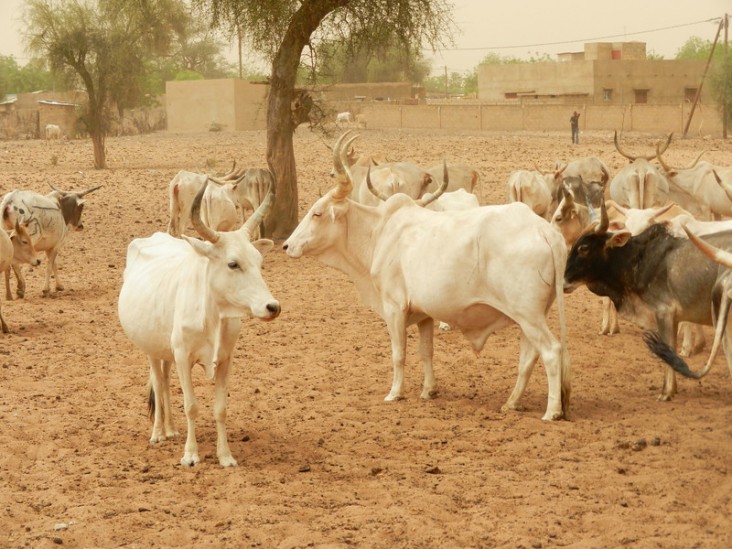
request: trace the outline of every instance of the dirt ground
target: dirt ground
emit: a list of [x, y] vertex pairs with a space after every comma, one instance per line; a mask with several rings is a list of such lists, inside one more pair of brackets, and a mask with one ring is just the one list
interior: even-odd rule
[[[264, 547], [490, 548], [607, 547], [732, 548], [732, 379], [721, 358], [703, 382], [680, 379], [680, 392], [672, 402], [658, 402], [664, 368], [642, 345], [640, 329], [624, 321], [619, 336], [598, 336], [601, 300], [583, 288], [566, 297], [572, 376], [571, 420], [542, 422], [547, 396], [546, 375], [538, 364], [519, 412], [500, 412], [515, 382], [519, 334], [513, 326], [492, 336], [478, 358], [458, 332], [439, 332], [435, 339], [435, 367], [440, 395], [432, 401], [419, 400], [422, 376], [416, 355], [416, 329], [410, 328], [405, 401], [384, 403], [391, 381], [390, 350], [384, 322], [360, 303], [350, 279], [310, 258], [290, 260], [278, 246], [265, 258], [264, 276], [284, 311], [274, 323], [246, 321], [235, 353], [228, 410], [229, 441], [239, 468], [220, 468], [215, 455], [216, 436], [211, 407], [212, 384], [197, 367], [194, 376], [201, 409], [197, 432], [202, 461], [196, 468], [182, 467], [183, 438], [148, 446], [151, 428], [146, 416], [147, 360], [122, 334], [116, 308], [128, 241], [167, 227], [167, 184], [178, 169], [225, 171], [234, 159], [242, 166], [264, 166], [265, 132], [159, 135], [108, 139], [109, 170], [94, 171], [90, 142], [0, 141], [0, 192], [27, 188], [45, 193], [49, 182], [66, 190], [105, 185], [87, 198], [84, 231], [71, 234], [58, 260], [66, 290], [42, 299], [44, 265], [27, 272], [27, 298], [1, 304], [11, 332], [0, 337], [0, 547]], [[483, 204], [503, 203], [509, 172], [538, 163], [543, 169], [578, 156], [600, 155], [615, 172], [627, 162], [614, 150], [611, 133], [584, 134], [574, 147], [568, 132], [533, 134], [362, 130], [358, 149], [428, 165], [445, 159], [472, 163], [482, 175], [478, 194]], [[301, 215], [329, 185], [330, 153], [322, 140], [307, 130], [298, 130], [296, 141]], [[665, 157], [675, 165], [687, 165], [702, 148], [708, 161], [732, 166], [732, 142], [697, 137], [674, 141]], [[628, 135], [623, 142], [628, 150], [649, 154], [660, 135]], [[173, 394], [177, 428], [185, 431], [181, 389], [174, 375]], [[710, 345], [691, 361], [696, 369], [702, 364]]]

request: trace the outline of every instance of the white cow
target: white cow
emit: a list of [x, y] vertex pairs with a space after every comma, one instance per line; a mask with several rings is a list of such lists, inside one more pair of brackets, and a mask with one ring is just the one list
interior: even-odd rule
[[658, 145], [655, 154], [643, 156], [639, 155], [632, 155], [623, 150], [618, 144], [617, 130], [614, 134], [614, 143], [617, 151], [630, 160], [630, 164], [619, 170], [610, 183], [609, 190], [609, 197], [622, 207], [641, 208], [650, 208], [664, 205], [668, 202], [669, 188], [668, 181], [662, 172], [654, 165], [649, 162], [665, 151], [671, 141], [673, 133], [669, 135], [662, 150]]
[[[269, 169], [263, 168], [249, 168], [243, 172], [242, 176], [238, 179], [235, 190], [236, 201], [241, 208], [246, 219], [247, 212], [252, 212], [256, 210], [270, 191], [276, 190], [275, 181], [275, 176]], [[258, 230], [258, 238], [264, 235], [264, 226], [260, 223]]]
[[47, 124], [45, 127], [45, 136], [46, 140], [57, 140], [62, 138], [62, 132], [60, 126], [53, 124]]
[[[682, 205], [696, 217], [703, 219], [709, 219], [713, 216], [717, 219], [732, 216], [732, 201], [721, 185], [722, 182], [727, 186], [732, 186], [732, 167], [719, 167], [705, 161], [700, 161], [703, 151], [689, 167], [685, 168], [670, 167], [664, 160], [660, 151], [657, 155], [660, 164], [672, 188], [689, 196], [691, 203], [688, 208], [686, 203], [682, 201]], [[699, 207], [700, 211], [694, 209]]]
[[[48, 260], [43, 295], [47, 298], [50, 294], [50, 280], [53, 273], [56, 290], [61, 292], [64, 288], [58, 276], [56, 258], [69, 230], [83, 230], [81, 219], [85, 202], [82, 197], [100, 188], [99, 186], [78, 192], [68, 192], [60, 190], [50, 185], [53, 191], [45, 196], [29, 190], [15, 190], [6, 194], [0, 202], [0, 210], [4, 227], [11, 230], [18, 221], [26, 225], [36, 251], [45, 251]], [[16, 294], [22, 298], [25, 294], [25, 281], [19, 265], [14, 264], [13, 268], [18, 284]]]
[[128, 247], [127, 260], [118, 306], [120, 322], [128, 338], [147, 355], [150, 368], [150, 412], [154, 420], [150, 443], [156, 443], [177, 435], [172, 423], [169, 372], [171, 365], [175, 363], [183, 392], [188, 431], [181, 465], [194, 465], [200, 462], [195, 429], [198, 408], [191, 378], [193, 366], [198, 363], [203, 366], [209, 378], [215, 378], [214, 416], [217, 430], [217, 456], [222, 466], [237, 466], [228, 444], [225, 423], [226, 415], [227, 385], [231, 356], [240, 331], [240, 319], [250, 315], [262, 320], [272, 320], [280, 314], [280, 304], [272, 296], [261, 274], [262, 255], [273, 247], [272, 240], [260, 240], [250, 243], [250, 236], [273, 201], [271, 195], [239, 230], [217, 233], [202, 223], [200, 212], [201, 202], [206, 186], [206, 182], [195, 198], [192, 207], [192, 223], [203, 241], [185, 236], [181, 239], [160, 232], [148, 237], [133, 240]]
[[[503, 409], [516, 410], [534, 365], [540, 355], [545, 366], [548, 382], [548, 405], [543, 419], [554, 420], [565, 416], [569, 402], [570, 382], [562, 288], [567, 252], [560, 235], [525, 205], [518, 203], [458, 211], [435, 212], [422, 207], [426, 201], [417, 202], [402, 194], [396, 194], [376, 207], [365, 206], [349, 199], [353, 183], [351, 171], [343, 162], [344, 150], [337, 144], [333, 159], [339, 176], [338, 186], [316, 201], [284, 245], [289, 257], [313, 256], [351, 276], [363, 300], [385, 320], [392, 342], [393, 382], [386, 401], [402, 399], [407, 326], [417, 323], [420, 335], [420, 351], [424, 372], [422, 398], [432, 398], [436, 389], [432, 366], [434, 318], [442, 319], [464, 334], [476, 352], [481, 351], [490, 333], [516, 322], [521, 330], [519, 373], [515, 387]], [[561, 341], [554, 336], [548, 327], [546, 315], [555, 298], [558, 304]]]
[[[215, 178], [203, 174], [181, 170], [174, 176], [169, 185], [169, 207], [170, 219], [168, 227], [168, 233], [174, 236], [180, 236], [186, 229], [190, 220], [190, 213], [193, 200], [200, 189], [206, 187], [201, 207], [201, 216], [204, 223], [216, 231], [232, 231], [239, 222], [240, 218], [237, 208], [238, 198], [236, 194], [236, 188], [239, 180], [222, 182], [217, 182]], [[216, 184], [205, 186], [206, 180], [212, 181]]]
[[348, 124], [353, 123], [354, 119], [352, 113], [347, 111], [345, 112], [341, 112], [337, 114], [336, 119], [336, 124], [340, 125], [341, 124]]
[[[463, 189], [474, 194], [480, 178], [479, 173], [473, 167], [465, 163], [448, 163], [447, 166], [450, 175], [448, 186], [446, 191], [451, 192]], [[434, 192], [439, 188], [443, 181], [443, 164], [436, 164], [427, 168], [427, 172], [431, 175], [432, 181], [428, 186], [426, 192]]]
[[[15, 229], [9, 233], [0, 228], [0, 272], [5, 272], [6, 301], [12, 300], [9, 281], [11, 267], [20, 263], [28, 263], [35, 266], [39, 265], [40, 261], [33, 246], [31, 238], [24, 224], [16, 222]], [[4, 319], [0, 309], [0, 326], [3, 333], [8, 333], [9, 329]]]
[[551, 207], [553, 200], [551, 190], [547, 184], [544, 176], [539, 171], [519, 170], [515, 170], [509, 176], [507, 183], [507, 188], [508, 202], [521, 202], [526, 204], [539, 216], [545, 218], [549, 218], [552, 212]]

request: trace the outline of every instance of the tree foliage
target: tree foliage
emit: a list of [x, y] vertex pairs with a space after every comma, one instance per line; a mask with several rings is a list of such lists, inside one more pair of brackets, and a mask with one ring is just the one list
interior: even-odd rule
[[87, 93], [88, 102], [82, 120], [90, 135], [94, 146], [94, 164], [97, 169], [106, 167], [104, 144], [113, 103], [121, 110], [130, 105], [143, 93], [146, 70], [145, 60], [150, 52], [163, 52], [169, 50], [174, 32], [182, 30], [188, 13], [180, 0], [91, 0], [87, 1], [73, 0], [26, 0], [25, 20], [27, 45], [30, 51], [47, 59], [53, 72], [66, 75], [71, 81], [79, 83]]
[[65, 83], [58, 79], [47, 69], [42, 61], [38, 60], [34, 60], [23, 66], [18, 65], [18, 64], [13, 56], [0, 56], [0, 100], [5, 94], [12, 93], [22, 93], [43, 90], [66, 90]]
[[298, 205], [296, 168], [294, 154], [293, 134], [298, 125], [309, 121], [313, 103], [306, 91], [295, 88], [304, 48], [318, 52], [319, 46], [330, 41], [342, 41], [353, 52], [365, 46], [372, 55], [381, 45], [388, 44], [399, 48], [405, 59], [412, 59], [425, 43], [434, 47], [450, 42], [452, 4], [447, 0], [268, 0], [194, 0], [194, 4], [209, 16], [213, 26], [224, 29], [230, 36], [241, 36], [257, 51], [264, 53], [271, 62], [270, 86], [267, 117], [267, 161], [277, 179], [277, 193], [273, 209], [264, 222], [265, 234], [279, 238], [287, 237], [297, 224]]

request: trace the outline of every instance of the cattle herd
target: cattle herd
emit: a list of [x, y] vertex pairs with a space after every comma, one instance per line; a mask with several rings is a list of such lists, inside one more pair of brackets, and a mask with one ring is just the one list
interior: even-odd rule
[[[732, 369], [732, 333], [726, 330], [732, 285], [732, 231], [732, 167], [715, 166], [698, 158], [688, 167], [672, 167], [662, 158], [674, 136], [657, 143], [652, 154], [643, 155], [626, 152], [615, 134], [614, 146], [629, 163], [614, 175], [602, 159], [595, 157], [574, 158], [547, 168], [516, 169], [506, 181], [506, 204], [481, 206], [475, 193], [481, 177], [469, 164], [443, 162], [428, 167], [355, 152], [356, 136], [348, 129], [332, 146], [334, 186], [314, 203], [282, 247], [290, 258], [310, 256], [348, 275], [363, 301], [384, 320], [391, 340], [392, 382], [385, 401], [402, 399], [408, 326], [417, 324], [423, 376], [421, 398], [430, 400], [437, 392], [432, 360], [434, 325], [461, 332], [478, 353], [492, 333], [513, 323], [520, 331], [517, 380], [502, 410], [516, 410], [536, 362], [541, 358], [547, 377], [546, 421], [569, 417], [571, 374], [564, 306], [565, 295], [581, 285], [606, 299], [600, 334], [617, 333], [617, 313], [643, 327], [648, 348], [667, 364], [659, 400], [671, 400], [677, 389], [676, 372], [695, 379], [707, 374], [721, 344]], [[263, 257], [275, 244], [262, 236], [262, 222], [273, 202], [274, 177], [268, 169], [237, 170], [235, 165], [223, 176], [181, 171], [169, 182], [169, 231], [131, 240], [118, 303], [119, 320], [127, 337], [149, 358], [149, 410], [152, 423], [151, 444], [177, 435], [171, 416], [170, 369], [175, 364], [183, 392], [187, 432], [182, 465], [200, 463], [195, 428], [198, 409], [190, 372], [197, 363], [215, 383], [214, 415], [217, 432], [217, 457], [222, 466], [238, 465], [229, 448], [225, 423], [230, 361], [243, 316], [271, 322], [281, 313], [280, 303], [270, 292], [261, 271]], [[0, 265], [6, 276], [6, 300], [11, 300], [10, 272], [16, 273], [18, 297], [26, 293], [21, 264], [39, 264], [37, 252], [46, 251], [45, 297], [50, 294], [52, 276], [57, 291], [63, 289], [56, 266], [58, 252], [70, 231], [82, 229], [83, 197], [100, 187], [70, 193], [53, 187], [47, 196], [25, 190], [7, 192], [0, 203], [4, 228], [0, 245]], [[701, 372], [692, 371], [683, 359], [705, 346], [699, 325], [715, 326], [709, 359]], [[546, 317], [556, 302], [559, 321], [556, 334]], [[0, 314], [3, 333], [10, 330]]]

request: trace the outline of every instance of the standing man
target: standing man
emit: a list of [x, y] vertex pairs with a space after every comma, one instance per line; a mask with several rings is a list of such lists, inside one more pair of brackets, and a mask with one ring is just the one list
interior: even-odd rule
[[579, 144], [579, 120], [580, 114], [575, 110], [570, 119], [571, 128], [572, 136], [572, 144]]

